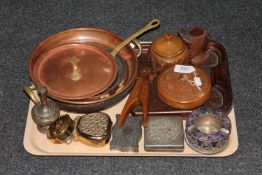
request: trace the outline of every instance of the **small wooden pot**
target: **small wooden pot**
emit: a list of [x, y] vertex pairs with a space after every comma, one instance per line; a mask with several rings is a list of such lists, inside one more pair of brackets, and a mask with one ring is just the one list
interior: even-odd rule
[[189, 49], [186, 43], [179, 37], [170, 33], [167, 33], [161, 36], [160, 36], [155, 39], [150, 47], [148, 54], [148, 56], [151, 61], [154, 70], [158, 72], [163, 70], [176, 64], [188, 64], [190, 56]]

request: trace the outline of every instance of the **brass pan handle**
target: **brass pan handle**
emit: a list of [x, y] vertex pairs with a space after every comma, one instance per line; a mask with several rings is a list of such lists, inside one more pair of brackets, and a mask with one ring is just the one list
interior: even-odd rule
[[111, 54], [114, 58], [118, 52], [125, 46], [133, 40], [145, 32], [151, 29], [158, 27], [160, 25], [160, 21], [157, 19], [153, 19], [155, 20], [150, 21], [147, 25], [140, 29], [135, 33], [129, 37], [116, 47], [111, 53]]
[[138, 49], [139, 51], [137, 55], [137, 58], [139, 58], [139, 57], [142, 53], [142, 47], [140, 43], [137, 39], [133, 39], [132, 41]]
[[33, 90], [36, 90], [36, 87], [33, 85], [29, 86], [24, 86], [23, 89], [24, 91], [29, 97], [33, 102], [35, 104], [39, 102], [39, 99], [38, 101], [35, 95], [34, 96]]

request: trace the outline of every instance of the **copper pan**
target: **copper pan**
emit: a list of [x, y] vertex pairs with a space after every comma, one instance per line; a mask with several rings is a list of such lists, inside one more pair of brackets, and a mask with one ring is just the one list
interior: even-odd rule
[[[81, 44], [92, 45], [100, 48], [106, 50], [112, 50], [116, 48], [123, 40], [115, 34], [101, 29], [93, 28], [80, 28], [76, 29], [73, 29], [58, 33], [48, 38], [37, 46], [30, 58], [29, 65], [29, 74], [32, 81], [35, 86], [39, 85], [35, 79], [33, 75], [34, 69], [37, 63], [37, 61], [42, 55], [47, 53], [51, 50], [58, 47], [66, 45], [75, 44]], [[124, 82], [121, 86], [119, 85], [117, 89], [115, 89], [113, 93], [105, 95], [98, 95], [81, 99], [71, 100], [48, 96], [57, 102], [61, 108], [67, 111], [78, 112], [88, 112], [100, 110], [106, 107], [111, 106], [122, 99], [131, 89], [135, 79], [137, 72], [138, 63], [137, 61], [137, 57], [134, 51], [130, 46], [131, 45], [126, 45], [118, 52], [118, 56], [122, 59], [126, 67]], [[27, 90], [31, 88], [27, 88]]]
[[48, 94], [51, 97], [55, 99], [78, 100], [86, 99], [102, 92], [108, 88], [112, 84], [116, 77], [117, 72], [116, 69], [117, 67], [115, 57], [120, 50], [134, 39], [145, 32], [160, 25], [158, 20], [153, 20], [139, 30], [116, 47], [114, 49], [111, 54], [105, 49], [86, 43], [82, 44], [78, 43], [69, 44], [65, 44], [55, 47], [40, 55], [34, 65], [33, 70], [29, 73], [36, 86], [43, 84], [49, 89]]

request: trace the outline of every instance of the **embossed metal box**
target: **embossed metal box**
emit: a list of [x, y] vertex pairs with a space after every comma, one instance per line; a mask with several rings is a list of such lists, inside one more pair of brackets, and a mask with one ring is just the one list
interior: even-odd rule
[[125, 122], [121, 128], [119, 128], [117, 124], [119, 120], [120, 116], [118, 113], [116, 116], [117, 120], [116, 124], [113, 126], [112, 133], [112, 139], [110, 143], [110, 150], [116, 150], [124, 152], [139, 152], [139, 141], [141, 140], [142, 136], [142, 118], [140, 117], [135, 117], [130, 114], [131, 115], [128, 115], [125, 121]]
[[91, 113], [80, 117], [80, 118], [77, 123], [76, 130], [78, 136], [77, 139], [78, 140], [83, 143], [92, 146], [97, 147], [101, 147], [106, 145], [109, 141], [111, 137], [111, 130], [112, 122], [110, 118], [106, 113], [99, 112], [97, 113]]
[[184, 138], [183, 125], [183, 121], [181, 117], [159, 116], [153, 116], [155, 117], [150, 117], [148, 123], [148, 127], [144, 129], [144, 147], [145, 151], [167, 151], [182, 152], [184, 149]]

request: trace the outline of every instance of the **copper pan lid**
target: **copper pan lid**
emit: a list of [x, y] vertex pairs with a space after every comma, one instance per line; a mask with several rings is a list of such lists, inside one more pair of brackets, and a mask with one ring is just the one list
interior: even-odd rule
[[[174, 71], [174, 67], [170, 67], [172, 68], [167, 69], [163, 72], [162, 72], [158, 78], [157, 85], [158, 94], [162, 101], [171, 106], [178, 109], [192, 109], [201, 105], [206, 102], [209, 98], [211, 91], [211, 81], [208, 74], [203, 70], [195, 67], [195, 72], [189, 73], [179, 73]], [[197, 85], [194, 81], [194, 77], [200, 78], [201, 85]]]
[[115, 61], [111, 54], [104, 50], [98, 47], [88, 44], [67, 44], [54, 48], [40, 56], [35, 65], [33, 72], [33, 76], [37, 83], [38, 84], [44, 84], [48, 88], [50, 96], [54, 96], [63, 99], [74, 100], [87, 98], [102, 92], [108, 88], [112, 84], [116, 77], [117, 73], [117, 66]]

